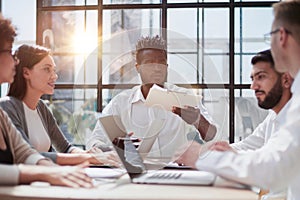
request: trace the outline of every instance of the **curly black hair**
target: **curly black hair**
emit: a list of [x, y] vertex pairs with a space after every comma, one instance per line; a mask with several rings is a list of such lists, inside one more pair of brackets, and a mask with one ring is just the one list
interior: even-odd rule
[[7, 42], [12, 43], [14, 42], [14, 38], [17, 36], [16, 29], [12, 24], [10, 19], [7, 19], [3, 17], [1, 13], [0, 14], [0, 48], [2, 49]]

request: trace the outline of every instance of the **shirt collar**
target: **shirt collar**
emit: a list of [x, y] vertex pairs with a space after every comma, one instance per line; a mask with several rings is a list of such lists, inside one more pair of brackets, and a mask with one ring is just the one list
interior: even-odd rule
[[291, 92], [294, 93], [297, 91], [297, 87], [299, 87], [300, 83], [300, 69], [297, 74], [298, 75], [296, 75], [291, 88]]
[[[138, 85], [140, 86], [137, 86], [133, 88], [133, 92], [132, 97], [130, 101], [132, 104], [135, 103], [139, 101], [145, 102], [145, 99], [142, 93], [141, 88], [142, 85]], [[167, 83], [166, 81], [164, 84], [164, 88], [166, 88], [170, 89], [170, 88], [171, 84]], [[173, 90], [174, 88], [171, 87]]]
[[130, 101], [132, 104], [137, 102], [140, 101], [145, 102], [145, 99], [142, 93], [141, 89], [141, 85], [140, 85], [136, 87], [135, 87], [133, 92], [132, 97]]

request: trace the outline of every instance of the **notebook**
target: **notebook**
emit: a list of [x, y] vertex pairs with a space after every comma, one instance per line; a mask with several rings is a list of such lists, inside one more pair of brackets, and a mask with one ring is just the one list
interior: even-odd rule
[[[133, 143], [128, 137], [121, 141], [125, 142], [121, 146], [120, 143], [115, 143], [115, 138], [121, 137], [124, 138], [123, 132], [122, 134], [121, 132], [119, 137], [114, 130], [113, 126], [119, 126], [114, 122], [119, 122], [121, 121], [118, 116], [107, 116], [99, 119], [103, 127], [111, 141], [125, 168], [131, 179], [131, 182], [135, 183], [146, 184], [159, 184], [182, 185], [211, 185], [214, 183], [216, 176], [212, 173], [203, 171], [191, 170], [146, 170], [143, 160]], [[108, 122], [109, 120], [113, 120], [109, 123]]]

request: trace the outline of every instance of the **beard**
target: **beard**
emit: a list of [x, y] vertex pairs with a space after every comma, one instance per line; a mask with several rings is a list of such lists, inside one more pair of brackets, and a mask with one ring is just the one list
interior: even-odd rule
[[282, 96], [283, 90], [281, 83], [281, 79], [282, 78], [278, 77], [277, 82], [275, 84], [269, 92], [266, 97], [263, 101], [259, 101], [258, 99], [258, 103], [259, 107], [263, 108], [264, 109], [271, 109], [276, 106], [279, 102]]

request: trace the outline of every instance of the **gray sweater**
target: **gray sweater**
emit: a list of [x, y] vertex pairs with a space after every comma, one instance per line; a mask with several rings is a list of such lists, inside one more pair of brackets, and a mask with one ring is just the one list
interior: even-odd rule
[[[64, 136], [57, 123], [53, 115], [45, 103], [40, 99], [37, 106], [37, 111], [40, 117], [45, 129], [49, 136], [52, 144], [51, 143], [52, 148], [47, 153], [41, 152], [44, 156], [50, 157], [56, 163], [56, 155], [55, 151], [63, 153], [67, 153], [71, 151], [75, 147], [70, 144]], [[30, 144], [29, 140], [28, 127], [26, 122], [24, 109], [22, 101], [16, 98], [12, 97], [4, 97], [0, 99], [0, 107], [5, 110], [8, 115], [11, 119], [13, 123], [26, 141]]]
[[18, 184], [19, 178], [19, 172], [18, 168], [16, 164], [22, 163], [29, 164], [35, 164], [41, 159], [45, 159], [38, 152], [31, 148], [28, 143], [26, 143], [22, 137], [17, 131], [15, 127], [10, 120], [5, 112], [0, 108], [0, 149], [5, 151], [8, 147], [12, 154], [13, 160], [14, 165], [2, 164], [0, 162], [0, 185]]

